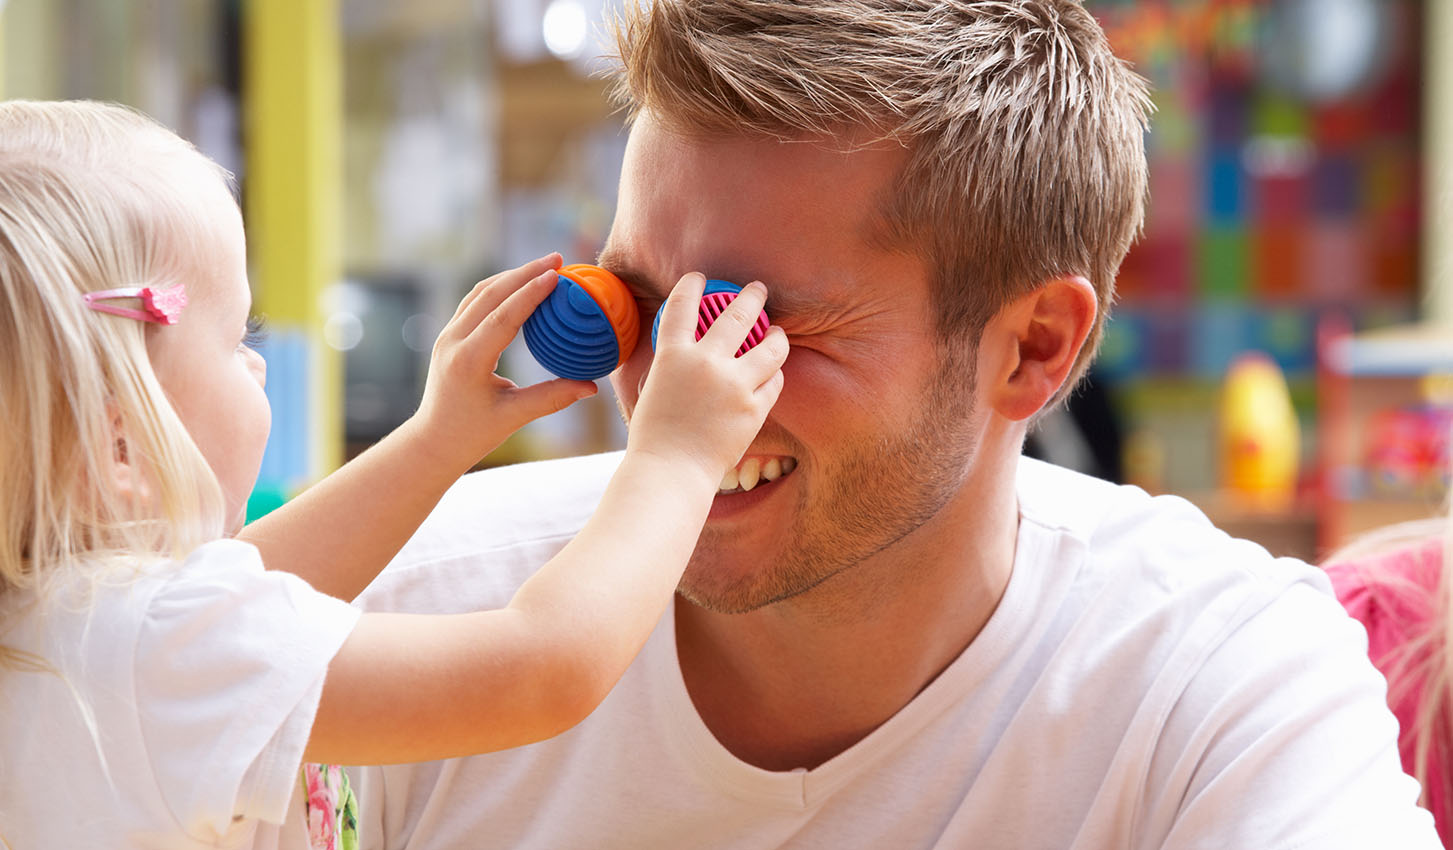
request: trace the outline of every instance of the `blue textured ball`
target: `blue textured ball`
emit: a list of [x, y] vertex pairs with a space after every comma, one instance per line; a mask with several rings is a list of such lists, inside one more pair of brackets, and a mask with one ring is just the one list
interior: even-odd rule
[[572, 380], [596, 380], [612, 372], [619, 361], [620, 344], [611, 323], [594, 299], [578, 284], [562, 275], [557, 281], [554, 291], [534, 312], [522, 327], [527, 347], [537, 361], [555, 375]]

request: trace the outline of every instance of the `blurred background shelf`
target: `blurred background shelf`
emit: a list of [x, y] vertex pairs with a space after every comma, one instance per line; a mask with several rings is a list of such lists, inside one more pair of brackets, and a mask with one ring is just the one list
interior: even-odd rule
[[1311, 500], [1304, 500], [1286, 510], [1274, 511], [1259, 510], [1249, 507], [1225, 491], [1205, 491], [1186, 494], [1186, 498], [1202, 510], [1215, 525], [1233, 536], [1255, 541], [1268, 550], [1272, 555], [1314, 560], [1317, 552], [1319, 528], [1319, 518], [1316, 504]]
[[1449, 391], [1453, 376], [1453, 329], [1434, 323], [1414, 323], [1355, 334], [1347, 332], [1345, 323], [1330, 322], [1323, 328], [1319, 374], [1319, 412], [1316, 481], [1320, 522], [1318, 548], [1324, 553], [1378, 527], [1437, 516], [1445, 511], [1449, 473], [1449, 430], [1453, 423], [1453, 395]]

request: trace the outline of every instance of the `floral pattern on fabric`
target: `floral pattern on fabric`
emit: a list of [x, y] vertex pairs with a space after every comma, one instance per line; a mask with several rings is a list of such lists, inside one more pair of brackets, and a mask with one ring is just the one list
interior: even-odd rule
[[358, 850], [357, 803], [345, 772], [338, 765], [305, 764], [301, 770], [304, 795], [304, 811], [309, 837], [309, 847], [313, 850]]

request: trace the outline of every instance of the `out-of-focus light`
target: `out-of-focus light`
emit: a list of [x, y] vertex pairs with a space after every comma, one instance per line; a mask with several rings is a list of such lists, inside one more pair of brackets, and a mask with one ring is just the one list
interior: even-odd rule
[[566, 60], [576, 58], [582, 54], [586, 45], [588, 25], [586, 11], [580, 0], [552, 0], [544, 14], [542, 22], [543, 39], [548, 50], [558, 58]]
[[1243, 165], [1252, 176], [1264, 178], [1295, 178], [1306, 174], [1315, 165], [1316, 151], [1312, 144], [1304, 138], [1260, 135], [1248, 140], [1242, 152]]
[[346, 351], [353, 349], [361, 342], [364, 334], [364, 328], [361, 319], [353, 313], [341, 312], [329, 316], [325, 322], [323, 329], [323, 334], [326, 344], [335, 350]]
[[1387, 55], [1386, 42], [1391, 25], [1390, 13], [1381, 0], [1276, 0], [1270, 5], [1263, 37], [1262, 57], [1266, 73], [1277, 87], [1313, 101], [1331, 101], [1346, 97], [1372, 82], [1385, 67]]
[[1379, 9], [1373, 0], [1325, 0], [1307, 19], [1311, 36], [1318, 48], [1304, 55], [1305, 84], [1310, 94], [1316, 99], [1331, 99], [1342, 96], [1359, 86], [1373, 70], [1378, 56], [1378, 38], [1385, 11]]
[[317, 303], [321, 312], [326, 315], [338, 313], [367, 314], [372, 308], [372, 297], [366, 286], [358, 282], [350, 280], [344, 280], [324, 288], [319, 294]]
[[420, 313], [409, 316], [402, 324], [401, 333], [405, 345], [411, 350], [420, 353], [430, 351], [439, 332], [439, 328], [435, 319], [429, 315]]

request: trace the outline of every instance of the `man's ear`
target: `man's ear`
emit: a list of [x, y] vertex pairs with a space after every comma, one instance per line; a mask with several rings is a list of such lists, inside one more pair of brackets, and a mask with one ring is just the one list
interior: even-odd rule
[[988, 377], [993, 380], [988, 399], [994, 410], [1009, 420], [1023, 421], [1038, 413], [1066, 381], [1094, 324], [1098, 309], [1098, 297], [1089, 281], [1078, 275], [1051, 280], [1009, 303], [991, 320], [983, 339], [993, 342], [995, 355], [989, 363]]

